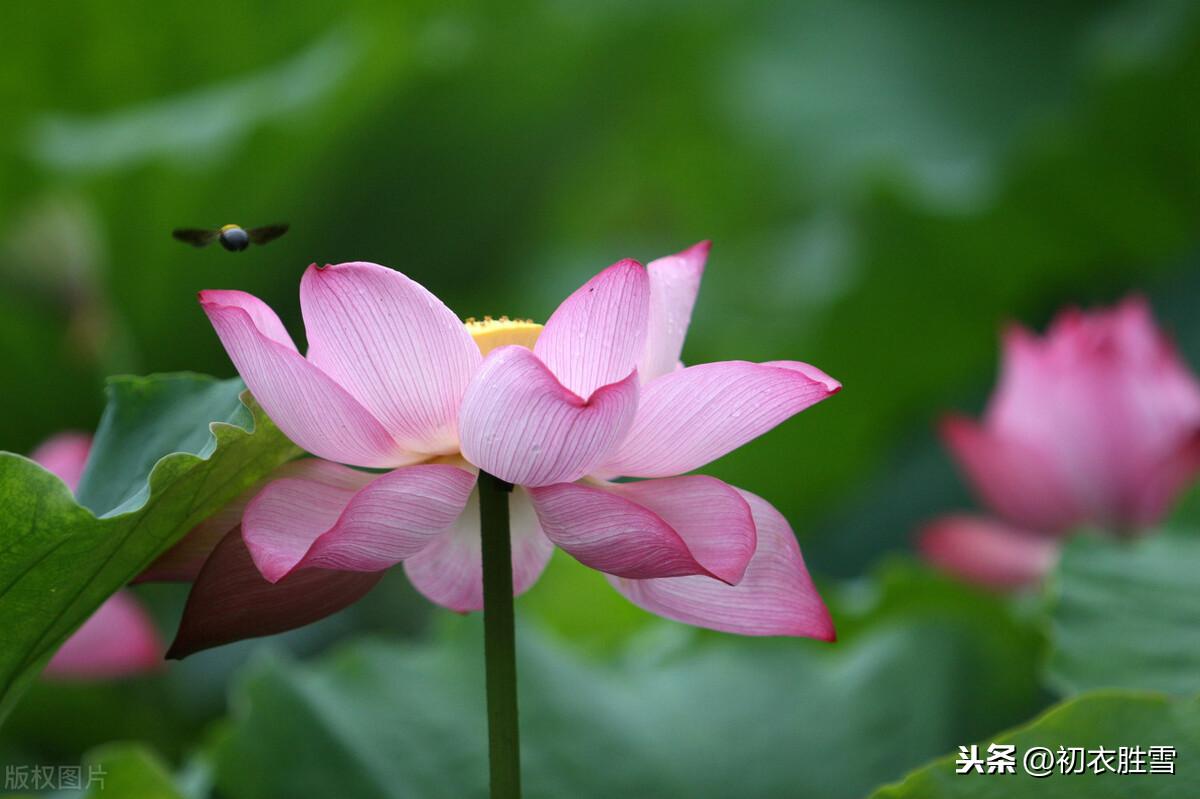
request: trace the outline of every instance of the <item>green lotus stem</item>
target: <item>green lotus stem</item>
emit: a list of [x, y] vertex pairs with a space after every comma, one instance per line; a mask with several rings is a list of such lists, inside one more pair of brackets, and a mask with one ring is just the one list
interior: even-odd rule
[[492, 799], [520, 799], [520, 769], [512, 563], [509, 518], [509, 496], [514, 486], [481, 470], [478, 483], [480, 508], [484, 605], [486, 684], [489, 742], [490, 786]]

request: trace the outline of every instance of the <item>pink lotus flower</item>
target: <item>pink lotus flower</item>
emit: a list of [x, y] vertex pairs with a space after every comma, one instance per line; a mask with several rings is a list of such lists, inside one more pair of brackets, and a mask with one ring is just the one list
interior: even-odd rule
[[1200, 472], [1200, 384], [1156, 326], [1145, 301], [1135, 297], [1112, 309], [1087, 314], [1071, 310], [1060, 315], [1042, 340], [1018, 327], [1006, 332], [1002, 379], [981, 424], [956, 416], [942, 424], [942, 435], [977, 494], [998, 519], [951, 516], [934, 522], [921, 534], [920, 547], [930, 560], [973, 581], [1001, 586], [1023, 585], [1038, 580], [1053, 563], [1059, 540], [1077, 526], [1090, 523], [1118, 535], [1137, 533], [1161, 520], [1176, 495]]
[[[122, 591], [109, 598], [60, 648], [51, 659], [43, 672], [47, 677], [65, 679], [105, 679], [127, 676], [161, 669], [163, 648], [156, 629], [146, 612], [129, 593]], [[61, 479], [73, 493], [82, 476], [91, 445], [91, 436], [80, 433], [62, 433], [46, 441], [31, 454], [30, 458]]]
[[[309, 347], [302, 356], [273, 311], [242, 291], [204, 291], [200, 301], [243, 379], [264, 410], [294, 442], [325, 460], [303, 461], [302, 473], [270, 483], [248, 506], [242, 524], [243, 541], [219, 547], [197, 580], [184, 625], [204, 645], [281, 628], [270, 612], [300, 613], [295, 603], [343, 607], [346, 596], [369, 589], [381, 571], [401, 562], [412, 583], [432, 601], [460, 612], [482, 609], [481, 550], [476, 474], [480, 468], [518, 486], [511, 498], [514, 591], [519, 594], [536, 582], [555, 546], [608, 575], [616, 589], [647, 610], [685, 622], [744, 634], [834, 637], [829, 615], [814, 589], [787, 521], [764, 500], [705, 475], [687, 475], [839, 390], [841, 385], [816, 368], [797, 362], [723, 362], [683, 368], [679, 357], [708, 251], [706, 242], [646, 266], [623, 260], [600, 273], [565, 300], [544, 325], [503, 319], [464, 323], [432, 294], [400, 273], [366, 262], [307, 269], [299, 291]], [[297, 586], [288, 601], [258, 601], [257, 622], [236, 609], [252, 606], [245, 596], [272, 597], [267, 586]], [[613, 483], [616, 475], [654, 479]], [[348, 466], [392, 469], [382, 475]]]
[[81, 480], [91, 448], [92, 437], [86, 433], [76, 432], [63, 432], [53, 436], [36, 447], [29, 457], [48, 471], [60, 478], [72, 493], [76, 491]]
[[164, 647], [157, 631], [147, 613], [128, 591], [121, 591], [108, 598], [72, 635], [53, 656], [43, 672], [48, 678], [89, 680], [112, 679], [162, 670]]

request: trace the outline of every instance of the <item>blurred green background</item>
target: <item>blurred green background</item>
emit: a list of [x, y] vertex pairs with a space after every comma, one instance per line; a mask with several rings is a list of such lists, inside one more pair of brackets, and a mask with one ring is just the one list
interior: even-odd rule
[[[228, 377], [234, 372], [194, 297], [201, 288], [243, 288], [269, 302], [299, 338], [298, 279], [307, 263], [376, 260], [421, 281], [463, 316], [504, 313], [544, 319], [570, 289], [621, 256], [648, 260], [710, 237], [715, 243], [684, 355], [685, 361], [791, 358], [812, 362], [844, 382], [845, 391], [707, 470], [769, 499], [789, 517], [840, 618], [842, 650], [797, 649], [824, 669], [885, 664], [856, 633], [908, 612], [929, 591], [965, 592], [941, 605], [977, 605], [1007, 623], [1022, 610], [879, 562], [907, 544], [920, 519], [972, 503], [931, 432], [944, 409], [979, 410], [996, 371], [998, 329], [1009, 319], [1040, 326], [1061, 304], [1108, 302], [1131, 290], [1145, 291], [1193, 364], [1200, 361], [1200, 105], [1200, 7], [1184, 1], [1056, 3], [852, 2], [424, 3], [160, 3], [108, 0], [10, 7], [0, 77], [6, 116], [0, 134], [0, 357], [8, 367], [0, 407], [0, 447], [22, 453], [56, 430], [95, 426], [107, 373], [194, 370]], [[65, 760], [112, 736], [149, 740], [174, 768], [219, 730], [231, 673], [263, 643], [202, 655], [157, 678], [113, 686], [39, 686], [0, 736], [0, 752]], [[625, 605], [595, 576], [560, 558], [519, 606], [524, 619], [589, 662], [608, 662], [618, 644], [644, 654], [679, 632]], [[992, 646], [1017, 648], [1025, 629], [946, 660], [964, 674], [927, 739], [864, 770], [882, 782], [959, 743], [1020, 720], [1047, 700], [1037, 688], [1020, 686], [1010, 707], [984, 713], [976, 680]], [[306, 655], [364, 633], [429, 639], [441, 620], [397, 577], [349, 613], [275, 644]], [[189, 248], [169, 238], [172, 227], [291, 222], [283, 240], [238, 254]], [[910, 654], [943, 645], [953, 620], [940, 618], [899, 645]], [[170, 630], [183, 594], [157, 587], [142, 593]], [[706, 644], [740, 652], [728, 637], [699, 635], [699, 664]], [[227, 788], [229, 795], [275, 796], [262, 786]], [[779, 685], [808, 685], [792, 664]], [[880, 597], [914, 594], [893, 613]], [[856, 795], [843, 785], [810, 795]]]

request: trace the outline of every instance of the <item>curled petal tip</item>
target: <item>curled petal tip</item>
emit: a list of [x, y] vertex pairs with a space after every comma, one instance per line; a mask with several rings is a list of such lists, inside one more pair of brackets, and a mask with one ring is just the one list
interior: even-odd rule
[[782, 633], [800, 637], [804, 637], [832, 644], [838, 642], [838, 637], [834, 622], [826, 606], [822, 603], [818, 614], [820, 618], [813, 620], [797, 620], [789, 631]]
[[825, 396], [830, 396], [839, 392], [843, 387], [841, 382], [830, 376], [822, 370], [810, 364], [793, 361], [775, 361], [766, 363], [768, 365], [791, 370], [799, 373], [810, 380], [820, 384], [826, 392]]
[[615, 270], [640, 269], [644, 270], [645, 268], [644, 264], [636, 259], [628, 258], [618, 260], [604, 271]]
[[841, 381], [838, 380], [822, 373], [820, 376], [813, 376], [824, 385], [829, 395], [833, 395], [839, 393], [844, 387]]
[[198, 300], [204, 308], [236, 308], [251, 314], [252, 318], [257, 314], [252, 312], [264, 311], [273, 315], [273, 311], [269, 310], [262, 301], [253, 295], [243, 291], [234, 289], [204, 289], [197, 293]]

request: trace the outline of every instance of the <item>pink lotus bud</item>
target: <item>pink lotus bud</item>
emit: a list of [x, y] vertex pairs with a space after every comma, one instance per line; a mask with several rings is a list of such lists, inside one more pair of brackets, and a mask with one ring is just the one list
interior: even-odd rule
[[[1132, 297], [1114, 308], [1087, 313], [1074, 310], [1063, 311], [1041, 338], [1017, 326], [1005, 332], [1004, 361], [999, 384], [980, 423], [957, 415], [944, 421], [941, 434], [983, 504], [1005, 523], [1042, 536], [1057, 536], [1085, 523], [1120, 534], [1134, 533], [1161, 520], [1175, 497], [1200, 472], [1200, 383], [1155, 324], [1146, 301]], [[962, 575], [981, 571], [960, 568], [968, 547], [943, 519], [924, 533], [921, 547], [931, 559]], [[952, 547], [954, 557], [940, 557]], [[979, 541], [977, 525], [970, 536]]]
[[[45, 676], [60, 679], [109, 679], [162, 669], [163, 647], [155, 627], [146, 611], [124, 590], [109, 598], [63, 645], [55, 654], [44, 671]], [[67, 432], [54, 436], [36, 448], [30, 457], [49, 471], [62, 479], [73, 492], [78, 487], [91, 447], [91, 435]]]

